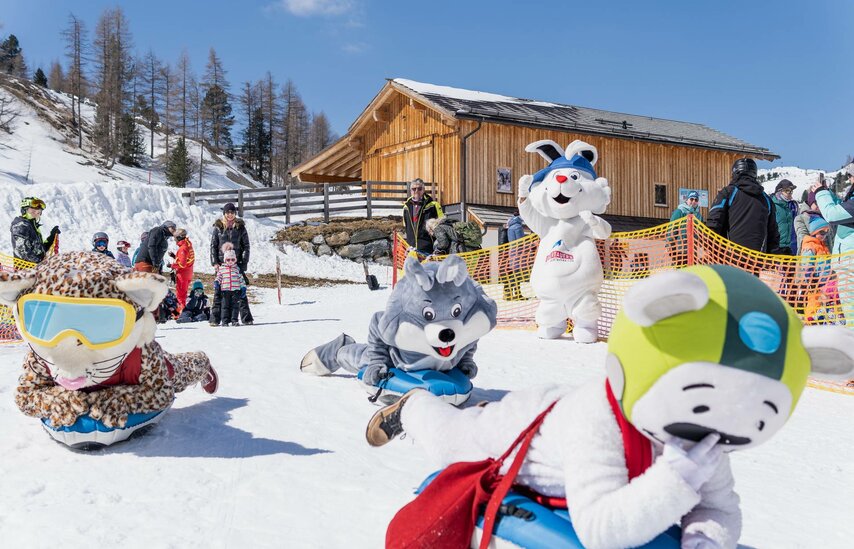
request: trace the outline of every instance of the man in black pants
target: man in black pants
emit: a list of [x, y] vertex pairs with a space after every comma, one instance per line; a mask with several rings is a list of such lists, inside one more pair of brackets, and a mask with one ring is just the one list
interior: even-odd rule
[[[214, 222], [211, 237], [210, 254], [212, 266], [217, 268], [224, 263], [224, 256], [222, 245], [229, 241], [233, 246], [239, 268], [245, 279], [250, 253], [250, 243], [244, 221], [236, 215], [236, 206], [232, 203], [227, 203], [223, 208], [223, 217]], [[239, 298], [238, 302], [241, 324], [250, 325], [254, 323], [254, 319], [249, 307], [248, 299], [244, 289]], [[210, 325], [219, 325], [220, 321], [222, 301], [221, 293], [215, 289], [210, 321]]]

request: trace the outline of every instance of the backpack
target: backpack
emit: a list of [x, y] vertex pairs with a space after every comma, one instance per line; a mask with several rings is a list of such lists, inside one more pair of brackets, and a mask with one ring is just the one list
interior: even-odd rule
[[479, 250], [482, 246], [482, 234], [479, 226], [476, 222], [470, 221], [461, 221], [453, 224], [454, 230], [458, 238], [458, 242], [463, 246], [465, 251]]

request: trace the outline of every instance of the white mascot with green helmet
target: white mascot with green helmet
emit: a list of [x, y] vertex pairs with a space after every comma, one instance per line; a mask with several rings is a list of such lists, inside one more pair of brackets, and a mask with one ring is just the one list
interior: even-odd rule
[[700, 266], [658, 274], [629, 288], [609, 337], [605, 380], [599, 379], [579, 387], [553, 385], [509, 393], [501, 401], [461, 411], [422, 391], [413, 391], [372, 417], [366, 436], [377, 446], [404, 432], [440, 466], [500, 456], [526, 427], [552, 403], [556, 403], [544, 420], [525, 458], [515, 483], [546, 497], [564, 497], [577, 541], [561, 546], [603, 549], [640, 546], [660, 539], [673, 524], [681, 524], [676, 544], [689, 549], [735, 549], [741, 532], [741, 512], [727, 453], [759, 445], [774, 436], [791, 415], [810, 374], [843, 377], [854, 371], [854, 332], [838, 326], [803, 326], [793, 310], [758, 278], [730, 266]]

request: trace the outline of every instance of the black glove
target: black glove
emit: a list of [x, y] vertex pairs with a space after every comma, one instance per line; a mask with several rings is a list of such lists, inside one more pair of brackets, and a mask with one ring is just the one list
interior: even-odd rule
[[176, 258], [176, 256], [174, 252], [170, 251], [169, 250], [168, 254], [170, 257], [175, 258]]
[[60, 228], [57, 226], [55, 226], [51, 229], [50, 234], [51, 236], [55, 236], [56, 235], [61, 234]]
[[174, 270], [170, 272], [170, 279], [173, 284], [176, 283], [176, 273]]

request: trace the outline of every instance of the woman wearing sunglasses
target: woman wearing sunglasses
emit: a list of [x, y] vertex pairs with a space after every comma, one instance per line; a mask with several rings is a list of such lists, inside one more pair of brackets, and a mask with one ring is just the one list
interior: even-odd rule
[[47, 239], [43, 239], [40, 230], [40, 218], [45, 207], [45, 202], [35, 197], [26, 197], [21, 202], [21, 215], [13, 219], [11, 226], [12, 249], [15, 258], [27, 262], [38, 264], [45, 258], [47, 251], [51, 249], [60, 231], [58, 225], [52, 228]]

